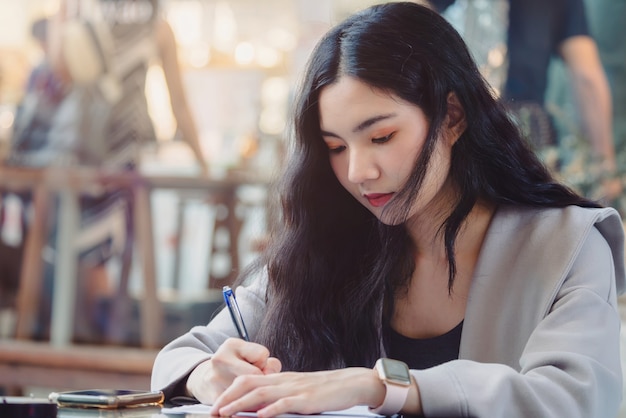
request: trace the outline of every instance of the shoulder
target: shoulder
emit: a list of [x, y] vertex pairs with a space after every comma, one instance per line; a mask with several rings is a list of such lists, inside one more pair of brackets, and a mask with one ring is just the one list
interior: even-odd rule
[[576, 206], [569, 206], [561, 208], [544, 208], [501, 206], [496, 212], [488, 233], [505, 236], [514, 231], [519, 240], [537, 242], [541, 241], [550, 242], [556, 239], [573, 243], [578, 243], [586, 238], [593, 228], [598, 229], [610, 245], [623, 245], [624, 236], [621, 218], [614, 208], [584, 208]]
[[[585, 208], [573, 205], [560, 208], [545, 208], [502, 206], [496, 211], [492, 225], [498, 228], [507, 229], [511, 227], [520, 228], [528, 234], [539, 234], [544, 235], [549, 231], [557, 230], [562, 237], [584, 236], [591, 228], [595, 227], [604, 230], [608, 224], [613, 228], [622, 226], [621, 218], [616, 210], [612, 208]], [[623, 236], [621, 229], [619, 236]]]
[[499, 245], [502, 252], [519, 260], [523, 260], [522, 264], [538, 266], [542, 266], [546, 269], [566, 271], [580, 253], [584, 245], [589, 241], [604, 240], [607, 246], [593, 246], [599, 251], [608, 252], [613, 260], [618, 290], [622, 293], [626, 287], [624, 264], [624, 228], [619, 214], [613, 208], [582, 208], [574, 205], [562, 208], [525, 208], [506, 206], [498, 209], [495, 215], [486, 238], [495, 249]]
[[[573, 206], [562, 208], [530, 208], [503, 206], [496, 211], [482, 246], [469, 297], [464, 331], [469, 328], [474, 336], [465, 340], [465, 350], [485, 361], [493, 361], [494, 357], [507, 364], [517, 364], [522, 351], [537, 325], [552, 310], [556, 303], [574, 292], [579, 295], [590, 292], [599, 296], [596, 300], [613, 300], [616, 291], [621, 294], [626, 287], [626, 277], [624, 273], [624, 234], [620, 217], [614, 209], [587, 209]], [[494, 316], [498, 315], [498, 323], [507, 325], [507, 329], [499, 328], [495, 334], [491, 322]], [[485, 346], [485, 341], [489, 341], [489, 347]]]
[[155, 37], [157, 44], [161, 47], [170, 47], [175, 41], [175, 36], [172, 28], [166, 20], [162, 18], [158, 17], [153, 23], [153, 29]]

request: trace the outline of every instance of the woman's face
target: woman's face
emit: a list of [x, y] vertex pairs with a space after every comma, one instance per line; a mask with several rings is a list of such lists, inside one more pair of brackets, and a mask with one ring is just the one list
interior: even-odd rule
[[[320, 126], [323, 138], [328, 147], [331, 167], [342, 186], [384, 223], [394, 223], [392, 219], [383, 216], [383, 210], [402, 187], [413, 170], [415, 162], [424, 145], [430, 124], [423, 111], [417, 106], [351, 77], [343, 76], [336, 82], [321, 90], [319, 102]], [[446, 181], [449, 170], [452, 141], [439, 140], [431, 157], [430, 166], [418, 196], [409, 213], [410, 217], [432, 210], [436, 213], [446, 201]]]

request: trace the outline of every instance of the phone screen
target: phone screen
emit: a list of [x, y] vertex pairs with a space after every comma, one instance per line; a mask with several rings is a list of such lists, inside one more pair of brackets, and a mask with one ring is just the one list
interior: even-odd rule
[[60, 406], [83, 407], [106, 408], [119, 408], [131, 406], [158, 404], [162, 403], [164, 399], [163, 393], [159, 391], [151, 392], [147, 391], [125, 390], [92, 389], [85, 390], [62, 392], [51, 392], [48, 399], [55, 402]]

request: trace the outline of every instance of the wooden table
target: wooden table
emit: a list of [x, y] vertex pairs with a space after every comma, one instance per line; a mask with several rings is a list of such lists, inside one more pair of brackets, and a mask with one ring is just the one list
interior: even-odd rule
[[[96, 194], [115, 188], [126, 188], [132, 191], [134, 206], [135, 236], [140, 259], [144, 292], [141, 302], [141, 332], [142, 346], [152, 348], [159, 346], [159, 335], [163, 319], [162, 308], [158, 300], [154, 251], [153, 227], [150, 194], [154, 189], [195, 190], [210, 196], [221, 196], [231, 205], [237, 188], [243, 185], [267, 185], [267, 180], [257, 176], [240, 173], [217, 179], [202, 177], [162, 176], [148, 176], [135, 172], [106, 171], [83, 167], [69, 168], [50, 168], [40, 169], [0, 166], [0, 190], [30, 190], [33, 197], [33, 217], [26, 239], [17, 302], [17, 318], [16, 339], [29, 339], [32, 335], [42, 288], [42, 268], [41, 251], [45, 243], [45, 234], [51, 198], [56, 193], [60, 199], [58, 217], [57, 255], [55, 263], [51, 326], [51, 345], [56, 346], [67, 346], [71, 341], [73, 326], [73, 307], [75, 302], [77, 254], [73, 240], [78, 230], [80, 218], [78, 199], [82, 193]], [[236, 250], [236, 240], [232, 244]]]
[[117, 388], [145, 390], [150, 388], [151, 369], [158, 351], [141, 348], [74, 345], [70, 347], [51, 347], [48, 343], [25, 341], [3, 341], [0, 345], [0, 386], [7, 388], [39, 387], [60, 390], [72, 390], [96, 388]]

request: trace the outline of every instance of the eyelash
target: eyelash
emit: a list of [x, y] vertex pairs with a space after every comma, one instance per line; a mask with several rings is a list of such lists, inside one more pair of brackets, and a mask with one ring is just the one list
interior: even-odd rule
[[329, 152], [333, 154], [338, 154], [345, 150], [346, 147], [344, 146], [340, 146], [333, 148], [329, 148]]
[[387, 142], [392, 138], [395, 133], [395, 132], [392, 133], [383, 137], [376, 138], [372, 138], [372, 142], [378, 144], [383, 144]]
[[[395, 132], [392, 133], [383, 137], [373, 138], [372, 137], [372, 142], [376, 144], [382, 144], [386, 143], [394, 136]], [[345, 150], [347, 148], [344, 146], [340, 146], [333, 148], [329, 148], [329, 152], [333, 154], [338, 154]]]

